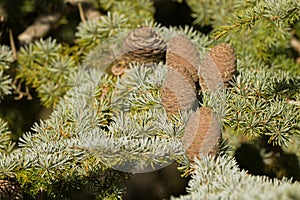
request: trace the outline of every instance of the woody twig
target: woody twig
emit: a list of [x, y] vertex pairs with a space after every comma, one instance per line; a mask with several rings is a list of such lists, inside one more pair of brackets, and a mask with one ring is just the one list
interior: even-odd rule
[[62, 14], [61, 12], [55, 12], [57, 13], [44, 14], [37, 17], [32, 25], [31, 25], [23, 32], [18, 36], [18, 40], [22, 43], [23, 43], [27, 44], [32, 42], [37, 39], [41, 38], [48, 34], [49, 32], [53, 27], [59, 20], [61, 18]]
[[61, 18], [64, 15], [69, 12], [66, 12], [68, 7], [67, 5], [72, 6], [77, 6], [80, 14], [81, 19], [83, 22], [86, 20], [98, 19], [101, 15], [101, 14], [93, 5], [90, 1], [86, 0], [66, 0], [64, 1], [65, 5], [62, 9], [59, 10], [48, 14], [42, 14], [38, 16], [35, 20], [32, 25], [31, 25], [23, 32], [18, 36], [18, 41], [19, 39], [20, 43], [27, 44], [32, 42], [37, 39], [41, 38], [47, 35], [51, 29], [53, 29], [57, 23]]
[[80, 17], [82, 22], [86, 22], [84, 21], [89, 20], [99, 19], [101, 15], [101, 14], [93, 5], [89, 0], [66, 0], [63, 2], [73, 6], [77, 6], [79, 11]]
[[22, 85], [21, 82], [17, 83], [18, 81], [19, 80], [15, 79], [12, 84], [15, 89], [14, 90], [14, 94], [18, 95], [13, 99], [17, 100], [21, 100], [21, 99], [26, 96], [27, 98], [27, 100], [32, 100], [32, 97], [30, 93], [29, 88], [27, 85], [25, 88], [25, 92], [21, 90], [23, 89], [21, 89]]
[[296, 63], [298, 63], [299, 65], [300, 61], [300, 43], [298, 39], [296, 37], [292, 37], [290, 41], [292, 48], [298, 53], [298, 57], [296, 59]]

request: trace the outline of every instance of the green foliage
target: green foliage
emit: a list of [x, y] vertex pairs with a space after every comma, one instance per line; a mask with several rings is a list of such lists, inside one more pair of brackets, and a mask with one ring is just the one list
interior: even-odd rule
[[292, 30], [296, 25], [299, 20], [299, 11], [300, 7], [299, 2], [295, 0], [279, 1], [271, 1], [267, 0], [263, 1], [245, 1], [237, 0], [225, 1], [221, 0], [217, 1], [200, 1], [188, 0], [187, 2], [193, 11], [195, 19], [194, 23], [202, 26], [204, 25], [213, 27], [210, 36], [220, 41], [231, 43], [235, 48], [241, 62], [246, 63], [246, 66], [250, 66], [247, 62], [249, 59], [257, 61], [264, 61], [261, 64], [271, 67], [289, 70], [298, 71], [299, 73], [299, 66], [294, 63], [293, 54], [291, 50], [290, 41], [292, 34]]
[[20, 51], [18, 59], [19, 63], [19, 66], [16, 77], [22, 81], [26, 82], [27, 85], [31, 85], [37, 91], [38, 95], [41, 99], [42, 105], [49, 107], [53, 107], [57, 104], [58, 100], [68, 89], [72, 87], [71, 80], [69, 80], [70, 75], [76, 71], [78, 67], [75, 62], [73, 58], [65, 53], [65, 49], [62, 45], [57, 43], [56, 40], [50, 38], [46, 40], [41, 40], [27, 46], [23, 47]]
[[94, 20], [88, 21], [85, 23], [81, 23], [78, 27], [78, 32], [76, 32], [76, 36], [78, 37], [78, 41], [79, 45], [85, 47], [88, 52], [90, 50], [97, 46], [100, 42], [105, 40], [112, 36], [113, 36], [123, 31], [126, 31], [128, 22], [128, 19], [122, 14], [108, 12], [108, 14], [104, 16], [103, 16], [98, 20]]
[[[137, 26], [136, 24], [130, 24], [137, 19], [147, 19], [151, 20], [153, 13], [153, 7], [151, 2], [147, 1], [133, 2], [131, 3], [125, 2], [116, 2], [109, 6], [107, 15], [103, 15], [99, 20], [92, 20], [80, 24], [76, 33], [78, 45], [71, 48], [61, 46], [54, 40], [49, 39], [36, 42], [22, 48], [19, 55], [19, 61], [20, 67], [18, 70], [17, 78], [21, 79], [21, 81], [25, 81], [27, 85], [31, 85], [37, 92], [43, 105], [47, 107], [55, 107], [59, 99], [71, 87], [72, 80], [69, 80], [69, 75], [76, 71], [76, 61], [83, 59], [80, 52], [78, 54], [74, 54], [74, 51], [79, 50], [84, 54], [86, 54], [101, 42], [116, 34], [123, 33]], [[140, 15], [128, 15], [131, 11], [140, 10]], [[64, 52], [69, 52], [74, 55], [68, 55]], [[116, 12], [121, 9], [124, 12]], [[130, 10], [125, 11], [126, 7]], [[103, 4], [107, 6], [111, 4]], [[144, 12], [140, 9], [143, 8]], [[129, 16], [135, 16], [130, 18]]]
[[[224, 126], [236, 130], [238, 133], [249, 136], [253, 138], [265, 135], [269, 138], [268, 142], [279, 146], [283, 145], [288, 146], [288, 144], [294, 140], [290, 139], [295, 135], [299, 136], [300, 127], [299, 126], [300, 119], [299, 106], [290, 103], [291, 100], [295, 100], [299, 93], [299, 76], [284, 72], [277, 72], [259, 69], [261, 70], [245, 71], [239, 74], [232, 83], [232, 87], [226, 91], [226, 106], [223, 118]], [[204, 105], [214, 108], [212, 99], [209, 99], [209, 94], [206, 93]]]
[[[12, 52], [9, 48], [9, 47], [0, 45], [0, 97], [1, 101], [3, 99], [5, 95], [7, 95], [11, 94], [12, 86], [12, 80], [9, 75], [4, 75], [5, 71], [9, 70], [9, 69], [12, 64], [14, 60], [13, 57]], [[8, 129], [7, 123], [4, 120], [0, 119], [0, 154], [3, 155], [8, 153], [12, 151], [14, 147], [14, 144], [11, 140], [11, 133]]]
[[6, 95], [11, 94], [12, 86], [12, 80], [9, 75], [4, 75], [3, 71], [0, 71], [0, 98], [2, 99], [4, 95]]
[[[110, 196], [114, 194], [118, 197], [123, 188], [123, 182], [126, 178], [126, 174], [114, 171], [107, 167], [110, 165], [98, 155], [95, 156], [81, 149], [82, 143], [91, 134], [101, 130], [97, 127], [103, 122], [103, 117], [110, 117], [101, 112], [107, 108], [107, 106], [96, 100], [97, 88], [101, 83], [100, 74], [93, 71], [89, 73], [81, 70], [75, 78], [77, 82], [78, 86], [67, 93], [65, 100], [60, 101], [49, 120], [42, 121], [33, 127], [34, 132], [24, 134], [19, 143], [20, 148], [14, 151], [6, 157], [1, 157], [0, 163], [1, 169], [4, 175], [15, 176], [23, 188], [26, 198], [31, 199], [35, 197], [39, 192], [43, 191], [46, 197], [52, 199], [69, 199], [72, 191], [87, 187], [89, 192], [93, 194]], [[108, 181], [113, 181], [111, 187], [106, 187]]]
[[9, 47], [2, 45], [0, 45], [0, 99], [3, 99], [4, 96], [10, 94], [11, 94], [12, 86], [12, 80], [9, 75], [5, 75], [4, 72], [4, 71], [9, 69], [12, 64], [14, 60], [13, 57], [12, 52], [9, 48]]
[[202, 157], [201, 160], [196, 159], [193, 166], [194, 170], [192, 174], [192, 178], [187, 189], [188, 193], [187, 195], [176, 198], [170, 198], [173, 200], [212, 199], [284, 199], [296, 199], [300, 198], [298, 191], [300, 187], [299, 183], [293, 183], [289, 180], [285, 179], [282, 180], [270, 179], [264, 176], [254, 176], [249, 174], [245, 171], [239, 169], [235, 160], [227, 156], [222, 156], [214, 159], [209, 157]]
[[[95, 183], [92, 190], [98, 194], [119, 194], [122, 189], [121, 183], [126, 179], [126, 174], [114, 171], [114, 176], [103, 179], [111, 173], [111, 168], [117, 168], [130, 171], [135, 166], [139, 170], [150, 166], [159, 166], [183, 156], [182, 144], [178, 140], [183, 133], [185, 124], [188, 119], [188, 115], [169, 122], [165, 114], [161, 109], [149, 111], [147, 104], [139, 113], [134, 112], [124, 113], [123, 109], [118, 110], [113, 104], [109, 104], [109, 98], [114, 96], [107, 94], [104, 99], [100, 89], [102, 85], [109, 85], [111, 80], [106, 76], [101, 78], [103, 74], [93, 70], [87, 71], [81, 68], [74, 79], [78, 85], [68, 91], [64, 98], [59, 103], [48, 120], [41, 121], [33, 127], [33, 132], [26, 133], [20, 140], [20, 148], [9, 154], [9, 158], [4, 157], [0, 161], [0, 166], [4, 164], [3, 170], [7, 169], [5, 165], [10, 158], [15, 163], [9, 163], [10, 170], [23, 187], [25, 193], [30, 199], [42, 189], [52, 199], [69, 198], [70, 192], [87, 184], [92, 184], [97, 173], [101, 183]], [[139, 82], [145, 81], [156, 85], [157, 77], [163, 78], [162, 74], [166, 71], [161, 66], [153, 75], [144, 66], [140, 69], [136, 66], [128, 75], [128, 79], [132, 78], [131, 74], [141, 73], [139, 78], [143, 78]], [[106, 179], [114, 182], [109, 188], [102, 187]], [[151, 98], [152, 87], [146, 87], [143, 91], [150, 93], [144, 97]], [[124, 80], [129, 87], [132, 82]], [[114, 110], [114, 116], [111, 115], [110, 110]], [[134, 163], [127, 163], [129, 159]], [[121, 89], [121, 85], [115, 87]], [[106, 121], [110, 121], [109, 126]]]
[[[222, 120], [225, 130], [255, 139], [266, 138], [268, 144], [296, 156], [299, 162], [299, 104], [300, 98], [299, 65], [294, 60], [295, 52], [291, 49], [290, 38], [299, 36], [299, 2], [295, 0], [276, 1], [270, 0], [253, 1], [233, 0], [227, 1], [187, 0], [196, 23], [200, 28], [209, 26], [212, 30], [207, 36], [188, 26], [178, 28], [172, 27], [162, 27], [153, 21], [154, 8], [152, 1], [146, 0], [139, 1], [125, 0], [120, 1], [102, 0], [92, 0], [103, 13], [99, 19], [79, 23], [75, 33], [76, 40], [65, 46], [53, 39], [47, 37], [21, 48], [18, 53], [18, 60], [14, 61], [12, 51], [6, 46], [0, 47], [0, 98], [10, 94], [13, 88], [10, 76], [5, 75], [6, 71], [17, 65], [16, 78], [34, 89], [44, 106], [54, 108], [49, 118], [33, 125], [32, 130], [26, 133], [20, 138], [16, 149], [10, 138], [10, 133], [5, 122], [0, 119], [0, 179], [9, 178], [16, 178], [21, 185], [26, 199], [34, 199], [39, 193], [43, 193], [44, 199], [69, 199], [74, 191], [85, 190], [99, 199], [120, 199], [124, 189], [124, 182], [130, 174], [116, 170], [137, 171], [162, 167], [175, 160], [182, 165], [182, 169], [188, 169], [188, 165], [180, 139], [191, 113], [184, 113], [168, 118], [161, 104], [161, 89], [167, 70], [163, 63], [155, 64], [150, 68], [143, 65], [133, 65], [123, 77], [114, 77], [104, 73], [103, 69], [111, 64], [114, 58], [113, 52], [127, 33], [137, 27], [145, 25], [152, 27], [168, 42], [175, 34], [183, 34], [192, 41], [198, 50], [202, 59], [212, 46], [220, 42], [228, 42], [235, 47], [238, 58], [238, 73], [231, 83], [231, 87], [216, 93], [201, 93], [201, 104], [213, 108]], [[299, 183], [285, 180], [269, 179], [263, 176], [253, 176], [238, 168], [238, 164], [231, 158], [224, 156], [212, 159], [207, 157], [195, 161], [194, 169], [188, 189], [188, 194], [177, 199], [298, 199]], [[40, 8], [42, 13], [57, 9], [56, 5], [61, 5], [62, 1], [38, 1], [24, 1], [15, 9], [23, 12], [15, 14], [8, 5], [7, 13], [10, 16], [23, 16]], [[7, 5], [10, 1], [4, 1], [0, 6]], [[234, 140], [233, 133], [227, 139]], [[9, 23], [15, 23], [10, 17]]]
[[92, 20], [85, 23], [80, 23], [78, 27], [78, 31], [75, 33], [78, 38], [78, 44], [83, 47], [88, 51], [90, 50], [105, 40], [110, 38], [112, 36], [119, 34], [123, 34], [133, 29], [142, 24], [147, 20], [153, 20], [154, 9], [152, 2], [148, 0], [136, 1], [128, 1], [120, 0], [122, 1], [100, 0], [94, 0], [99, 7], [107, 11], [106, 15], [101, 16], [99, 20]]
[[121, 0], [117, 1], [109, 0], [92, 0], [98, 2], [99, 6], [100, 7], [107, 11], [114, 12], [124, 15], [127, 20], [128, 18], [128, 24], [135, 26], [139, 24], [142, 24], [145, 20], [149, 20], [153, 18], [154, 11], [153, 2], [150, 0], [143, 0], [139, 1], [129, 0]]
[[1, 51], [0, 58], [0, 70], [2, 71], [6, 69], [9, 69], [10, 66], [13, 61], [13, 57], [12, 52], [9, 47], [2, 45], [0, 47], [0, 53]]
[[221, 27], [217, 30], [214, 37], [219, 38], [231, 31], [234, 31], [236, 35], [254, 27], [258, 24], [259, 25], [264, 25], [264, 26], [260, 26], [261, 30], [264, 27], [269, 27], [266, 29], [274, 34], [265, 40], [267, 46], [272, 45], [277, 39], [281, 39], [286, 37], [286, 33], [290, 30], [290, 25], [292, 25], [300, 19], [299, 11], [300, 7], [299, 2], [294, 0], [280, 1], [272, 1], [266, 0], [257, 2], [254, 6], [246, 8], [241, 9], [237, 11], [231, 16], [231, 20], [227, 22], [233, 25]]
[[[194, 23], [200, 25], [210, 25], [213, 29], [209, 36], [222, 41], [231, 43], [235, 47], [238, 58], [238, 68], [240, 72], [232, 83], [232, 87], [226, 91], [226, 110], [223, 119], [225, 126], [235, 129], [239, 133], [254, 137], [259, 137], [266, 134], [269, 138], [269, 142], [275, 145], [287, 145], [288, 142], [293, 142], [292, 137], [299, 132], [299, 107], [289, 102], [296, 100], [299, 95], [299, 76], [293, 72], [299, 72], [299, 65], [294, 62], [293, 53], [291, 49], [290, 40], [292, 36], [292, 28], [295, 27], [299, 20], [299, 12], [300, 6], [298, 1], [241, 1], [237, 0], [229, 1], [197, 1], [189, 0], [187, 2], [193, 11], [196, 18]], [[214, 108], [212, 100], [204, 95], [208, 102], [203, 105], [209, 105]]]
[[3, 153], [8, 153], [12, 151], [14, 146], [14, 143], [12, 142], [10, 137], [11, 133], [8, 129], [7, 125], [8, 124], [1, 119], [0, 120], [0, 153], [5, 154]]
[[125, 74], [122, 78], [117, 81], [113, 95], [112, 100], [112, 104], [114, 108], [119, 108], [125, 111], [131, 111], [135, 112], [144, 111], [148, 111], [150, 112], [154, 109], [163, 109], [159, 98], [160, 96], [159, 88], [163, 85], [163, 79], [166, 75], [167, 71], [167, 68], [161, 65], [155, 66], [153, 68], [149, 68], [142, 66], [132, 65], [133, 70], [132, 70]]

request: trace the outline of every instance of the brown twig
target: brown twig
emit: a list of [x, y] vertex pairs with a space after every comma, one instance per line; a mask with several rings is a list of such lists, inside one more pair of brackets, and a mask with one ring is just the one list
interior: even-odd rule
[[17, 60], [17, 52], [13, 36], [12, 30], [10, 28], [9, 31], [9, 35], [10, 45], [12, 50], [13, 56], [14, 61]]
[[79, 2], [78, 5], [79, 12], [80, 18], [83, 23], [87, 22], [86, 21], [83, 9], [81, 2]]
[[299, 40], [294, 37], [292, 37], [290, 42], [292, 47], [294, 47], [292, 48], [300, 54], [300, 44]]
[[298, 57], [296, 59], [296, 63], [298, 63], [299, 65], [300, 61], [300, 42], [296, 37], [292, 37], [290, 42], [293, 49], [298, 53]]
[[26, 44], [30, 43], [35, 40], [43, 37], [48, 33], [59, 20], [61, 18], [62, 14], [61, 12], [57, 12], [55, 13], [47, 14], [38, 16], [32, 25], [31, 25], [23, 32], [18, 36], [18, 40], [22, 43], [26, 43]]
[[32, 95], [30, 93], [29, 88], [27, 85], [25, 88], [25, 92], [21, 90], [22, 85], [21, 82], [17, 83], [17, 81], [19, 80], [15, 79], [12, 84], [15, 89], [14, 91], [14, 95], [15, 94], [19, 95], [13, 98], [16, 100], [20, 100], [24, 97], [27, 96], [27, 100], [32, 100]]
[[[65, 15], [67, 6], [62, 6], [64, 7], [60, 10], [49, 14], [44, 14], [37, 17], [32, 25], [31, 25], [23, 32], [18, 36], [18, 40], [22, 43], [23, 43], [27, 44], [32, 42], [37, 39], [41, 38], [47, 35], [51, 29], [53, 29], [62, 16]], [[98, 19], [101, 15], [101, 13], [95, 8], [93, 6], [91, 2], [87, 0], [65, 0], [64, 2], [65, 4], [74, 5], [78, 6], [80, 17], [83, 22], [87, 21], [85, 20]]]
[[78, 4], [79, 3], [91, 3], [90, 0], [64, 0], [64, 3], [67, 4], [73, 5], [73, 6]]
[[91, 4], [85, 4], [85, 6], [83, 6], [83, 11], [85, 15], [86, 19], [91, 20], [96, 20], [100, 18], [101, 17], [101, 13]]
[[80, 17], [82, 22], [86, 22], [84, 21], [89, 20], [99, 19], [101, 15], [101, 14], [93, 5], [89, 0], [65, 0], [64, 3], [74, 6], [77, 6], [79, 10]]

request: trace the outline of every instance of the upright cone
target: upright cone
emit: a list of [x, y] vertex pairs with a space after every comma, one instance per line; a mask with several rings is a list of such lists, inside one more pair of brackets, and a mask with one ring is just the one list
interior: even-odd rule
[[197, 83], [199, 79], [198, 76], [198, 69], [200, 62], [200, 56], [198, 51], [191, 41], [188, 39], [183, 35], [176, 35], [178, 36], [173, 37], [169, 42], [166, 55], [166, 65], [175, 69], [183, 75], [190, 83], [192, 85], [195, 87], [195, 83]]
[[228, 44], [220, 44], [212, 48], [202, 61], [199, 68], [199, 83], [202, 90], [215, 90], [223, 88], [228, 85], [228, 83], [236, 72], [237, 68], [236, 61], [236, 55], [233, 47]]
[[183, 111], [183, 112], [192, 110], [196, 110], [198, 106], [198, 101], [194, 88], [182, 74], [175, 69], [172, 68], [168, 68], [167, 76], [166, 76], [162, 89], [162, 104], [168, 116], [171, 116], [178, 113], [179, 111]]
[[182, 138], [183, 143], [186, 148], [186, 153], [188, 157], [191, 162], [193, 161], [195, 157], [199, 159], [201, 155], [217, 155], [219, 151], [219, 147], [222, 137], [220, 124], [216, 116], [210, 108], [206, 107], [201, 107], [192, 115], [186, 126], [185, 132]]

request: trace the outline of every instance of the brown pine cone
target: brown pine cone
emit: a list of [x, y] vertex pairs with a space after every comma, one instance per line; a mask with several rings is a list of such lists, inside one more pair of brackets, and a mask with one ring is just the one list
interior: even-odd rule
[[128, 68], [129, 64], [134, 62], [145, 63], [152, 63], [161, 61], [165, 59], [166, 44], [163, 38], [158, 35], [153, 28], [147, 27], [142, 27], [134, 30], [129, 33], [124, 39], [121, 48], [120, 52], [120, 56], [117, 60], [117, 64], [112, 67], [113, 74], [118, 75], [122, 74], [125, 68]]
[[198, 106], [198, 100], [194, 89], [194, 85], [190, 85], [192, 84], [179, 72], [175, 69], [171, 68], [168, 68], [167, 77], [166, 75], [162, 89], [162, 104], [168, 116], [171, 116], [178, 113], [178, 111], [183, 111], [196, 110]]
[[20, 186], [17, 182], [6, 180], [0, 180], [0, 200], [19, 200], [23, 199], [22, 194], [22, 192]]
[[190, 83], [196, 87], [195, 83], [198, 83], [199, 78], [198, 77], [198, 69], [200, 62], [200, 56], [198, 51], [195, 47], [192, 42], [183, 35], [178, 35], [174, 37], [169, 41], [169, 42], [166, 55], [166, 65], [170, 67], [174, 68], [179, 72], [183, 74]]
[[236, 56], [234, 48], [228, 44], [219, 44], [210, 50], [210, 51], [205, 57], [201, 63], [199, 69], [199, 83], [202, 90], [214, 90], [222, 88], [226, 86], [236, 72], [237, 68], [236, 61]]
[[187, 156], [192, 163], [195, 157], [200, 158], [200, 155], [217, 155], [219, 151], [219, 147], [222, 137], [220, 124], [217, 118], [211, 109], [207, 107], [201, 107], [191, 116], [186, 126], [184, 136], [183, 134], [182, 141], [186, 148], [186, 152]]

